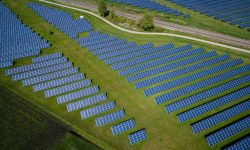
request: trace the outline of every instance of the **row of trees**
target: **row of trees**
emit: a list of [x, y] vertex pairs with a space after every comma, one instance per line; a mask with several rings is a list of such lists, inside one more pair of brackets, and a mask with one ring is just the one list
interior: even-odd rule
[[[137, 25], [139, 28], [145, 31], [149, 31], [153, 30], [154, 26], [153, 22], [153, 18], [150, 15], [146, 14], [145, 14], [143, 18], [140, 20], [139, 21]], [[110, 16], [112, 18], [116, 17], [115, 13], [113, 11], [109, 12], [107, 6], [107, 1], [109, 0], [98, 0], [98, 10], [101, 16], [106, 17], [106, 16]]]

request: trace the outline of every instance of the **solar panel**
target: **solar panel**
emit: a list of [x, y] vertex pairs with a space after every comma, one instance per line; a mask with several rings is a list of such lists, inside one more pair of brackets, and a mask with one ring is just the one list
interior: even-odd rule
[[248, 87], [243, 88], [229, 94], [223, 96], [212, 101], [206, 103], [179, 114], [177, 116], [180, 122], [182, 123], [186, 121], [201, 115], [205, 113], [215, 109], [224, 105], [231, 102], [239, 100], [241, 98], [250, 94], [250, 86], [246, 86]]
[[57, 79], [43, 83], [38, 84], [33, 86], [34, 93], [35, 92], [36, 92], [49, 89], [55, 87], [63, 85], [69, 83], [77, 81], [82, 80], [85, 78], [84, 74], [80, 73], [77, 74], [73, 75], [72, 75], [65, 77]]
[[126, 115], [124, 110], [118, 110], [118, 111], [105, 115], [101, 117], [97, 118], [96, 118], [95, 122], [96, 120], [96, 126], [99, 127], [110, 123], [116, 121], [125, 117], [125, 115]]
[[34, 63], [45, 61], [46, 61], [57, 58], [61, 57], [64, 55], [60, 52], [55, 52], [57, 53], [48, 54], [46, 55], [33, 58], [32, 61]]
[[129, 120], [122, 122], [111, 127], [112, 131], [113, 136], [114, 135], [117, 135], [129, 130], [133, 128], [135, 128], [136, 124], [134, 119], [129, 119]]
[[99, 105], [96, 106], [82, 111], [80, 112], [82, 119], [86, 119], [90, 117], [94, 116], [98, 114], [100, 114], [109, 110], [111, 110], [115, 108], [116, 106], [115, 101], [110, 101], [112, 102], [109, 102]]
[[219, 123], [224, 121], [246, 111], [250, 110], [250, 100], [244, 102], [229, 108], [216, 114], [202, 120], [191, 125], [192, 128], [194, 133], [198, 133], [207, 129], [213, 126], [218, 124]]
[[47, 90], [43, 93], [45, 93], [45, 98], [48, 98], [54, 96], [60, 95], [64, 93], [80, 89], [81, 88], [85, 88], [83, 87], [90, 86], [92, 84], [91, 80], [87, 79], [86, 80], [80, 81], [66, 85], [59, 87], [53, 89]]
[[67, 60], [67, 58], [65, 57], [62, 57], [58, 58], [51, 60], [35, 63], [29, 65], [13, 68], [11, 68], [5, 71], [5, 73], [6, 75], [10, 75], [26, 72], [26, 71], [30, 71], [35, 69], [39, 69], [41, 68], [50, 66], [66, 62]]
[[68, 94], [67, 94], [60, 96], [57, 97], [57, 103], [60, 104], [74, 100], [80, 98], [99, 92], [99, 88], [98, 86], [94, 86], [92, 87], [86, 88], [82, 90]]
[[166, 108], [167, 112], [171, 112], [176, 111], [180, 109], [196, 103], [202, 101], [204, 101], [213, 96], [217, 94], [220, 94], [226, 91], [231, 89], [236, 88], [241, 85], [245, 83], [250, 82], [250, 75], [248, 75], [236, 79], [212, 88], [198, 93], [181, 100], [177, 101], [167, 105]]
[[146, 129], [142, 129], [140, 130], [130, 134], [129, 136], [130, 144], [132, 144], [132, 145], [143, 141], [147, 139], [147, 136]]
[[82, 100], [77, 101], [72, 103], [67, 104], [67, 108], [68, 112], [69, 112], [82, 108], [95, 104], [101, 102], [105, 100], [107, 100], [107, 95], [104, 93], [100, 93], [102, 94], [95, 95], [88, 98], [86, 98]]
[[211, 146], [215, 145], [231, 137], [232, 136], [244, 131], [250, 128], [250, 116], [247, 117], [242, 119], [230, 125], [215, 132], [206, 136], [206, 139], [210, 147]]
[[55, 79], [66, 76], [71, 75], [77, 73], [78, 73], [78, 68], [68, 68], [70, 69], [66, 69], [61, 71], [55, 72], [48, 74], [39, 76], [32, 78], [26, 79], [22, 81], [23, 85], [23, 86], [27, 86], [37, 84], [43, 82], [44, 82]]
[[230, 146], [226, 148], [224, 149], [226, 150], [249, 150], [250, 148], [250, 136], [248, 136], [244, 138]]

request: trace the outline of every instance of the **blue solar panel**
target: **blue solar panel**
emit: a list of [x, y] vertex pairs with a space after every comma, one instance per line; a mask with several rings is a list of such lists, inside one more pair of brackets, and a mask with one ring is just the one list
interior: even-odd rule
[[95, 95], [88, 98], [86, 98], [82, 100], [77, 101], [72, 103], [67, 104], [67, 108], [68, 112], [69, 112], [82, 108], [95, 104], [101, 102], [108, 99], [107, 98], [107, 97], [105, 93], [100, 93], [102, 94]]
[[246, 111], [250, 110], [250, 100], [248, 100], [244, 102], [234, 106], [230, 108], [220, 112], [214, 115], [204, 119], [191, 125], [192, 129], [193, 129], [194, 133], [198, 133], [207, 129], [213, 126], [218, 124], [219, 123], [224, 121]]
[[201, 62], [193, 65], [184, 67], [177, 70], [175, 70], [171, 72], [160, 75], [138, 82], [135, 84], [136, 88], [141, 88], [152, 85], [153, 84], [167, 80], [175, 77], [180, 76], [184, 74], [198, 70], [202, 68], [204, 68], [217, 63], [230, 59], [230, 56], [227, 54], [215, 58], [204, 61]]
[[71, 15], [70, 13], [57, 9], [49, 7], [32, 2], [28, 2], [28, 7], [32, 9], [34, 11], [40, 16], [47, 21], [64, 32], [70, 37], [73, 38], [77, 38], [79, 33], [83, 32], [90, 31], [94, 28], [92, 26], [87, 20], [83, 19], [74, 19]]
[[54, 65], [67, 62], [67, 58], [65, 57], [62, 57], [58, 58], [51, 60], [35, 63], [33, 63], [29, 65], [13, 68], [11, 68], [5, 71], [5, 74], [8, 75], [12, 75], [21, 73], [29, 71], [36, 69], [38, 69]]
[[26, 25], [22, 23], [20, 19], [7, 7], [1, 2], [0, 3], [0, 23], [1, 21], [0, 27], [1, 39], [0, 44], [1, 42], [0, 51], [0, 68], [3, 68], [13, 66], [13, 62], [17, 59], [23, 58], [40, 54], [40, 50], [44, 48], [49, 48], [50, 44], [44, 39], [43, 39], [35, 32]]
[[[188, 93], [193, 92], [201, 88], [209, 86], [221, 81], [228, 79], [240, 74], [244, 73], [248, 71], [250, 71], [250, 65], [245, 65], [247, 66], [242, 66], [238, 68], [231, 70], [225, 73], [220, 74], [207, 79], [201, 81], [184, 87], [174, 91], [168, 93], [160, 96], [156, 97], [156, 102], [157, 104], [161, 104], [162, 103], [173, 99], [179, 97]], [[178, 83], [176, 84], [168, 85], [172, 87], [171, 88], [179, 85]], [[218, 70], [222, 69], [220, 68], [216, 68], [215, 71]], [[208, 73], [204, 71], [200, 73]], [[190, 78], [187, 78], [187, 80], [190, 80]], [[179, 80], [180, 82], [182, 81], [180, 80]], [[229, 65], [228, 63], [227, 65]], [[172, 86], [173, 85], [175, 86]]]
[[207, 58], [212, 57], [217, 55], [217, 53], [213, 51], [214, 52], [210, 52], [203, 54], [202, 54], [196, 57], [193, 57], [176, 62], [171, 63], [163, 66], [158, 67], [148, 70], [132, 75], [127, 77], [128, 82], [130, 82], [144, 78], [161, 73], [167, 71], [177, 68], [178, 68], [187, 64], [191, 64], [189, 63], [194, 62], [202, 60]]
[[32, 57], [32, 62], [35, 63], [39, 62], [46, 61], [58, 58], [62, 57], [64, 55], [60, 52], [54, 52], [56, 53], [48, 54], [46, 55], [33, 58]]
[[185, 14], [176, 9], [174, 9], [170, 7], [163, 5], [155, 1], [149, 0], [135, 0], [137, 1], [133, 0], [111, 0], [111, 2], [115, 2], [119, 3], [126, 4], [136, 7], [141, 7], [139, 8], [147, 9], [159, 12], [163, 12], [167, 14], [171, 14], [177, 16], [183, 16], [185, 18], [190, 18], [190, 15], [189, 14]]
[[190, 96], [186, 98], [173, 103], [167, 105], [166, 108], [167, 112], [171, 112], [176, 111], [180, 109], [188, 106], [201, 101], [204, 101], [213, 96], [224, 92], [225, 91], [235, 88], [245, 83], [246, 83], [250, 82], [250, 75], [249, 75], [233, 80], [232, 80], [226, 83], [220, 85], [216, 87], [211, 88], [211, 89], [200, 92], [194, 95]]
[[114, 112], [103, 116], [98, 118], [96, 118], [96, 126], [99, 127], [110, 123], [116, 121], [125, 117], [125, 115], [126, 115], [124, 110], [120, 110], [115, 112]]
[[134, 119], [129, 119], [129, 120], [122, 122], [111, 127], [112, 131], [112, 134], [115, 135], [120, 134], [133, 128], [135, 128], [136, 124]]
[[[154, 67], [164, 64], [166, 64], [174, 62], [179, 61], [184, 58], [187, 57], [193, 56], [194, 57], [199, 54], [205, 51], [204, 50], [203, 48], [199, 48], [197, 49], [185, 51], [181, 53], [177, 53], [169, 56], [170, 55], [166, 55], [166, 58], [164, 54], [160, 53], [154, 54], [150, 56], [156, 55], [156, 60], [149, 61], [145, 63], [136, 65], [129, 68], [125, 68], [125, 69], [119, 71], [121, 76], [134, 73], [140, 71], [148, 69]], [[130, 79], [129, 81], [131, 82]], [[147, 55], [146, 57], [148, 57]]]
[[129, 136], [130, 144], [132, 144], [132, 145], [143, 141], [147, 139], [147, 133], [145, 129], [142, 129], [140, 130], [130, 134]]
[[73, 64], [70, 62], [66, 62], [64, 63], [55, 65], [35, 70], [33, 70], [26, 72], [18, 74], [12, 75], [12, 79], [15, 81], [21, 80], [25, 79], [30, 78], [41, 75], [51, 73], [51, 72], [55, 72], [61, 70], [73, 67]]
[[212, 146], [221, 142], [229, 138], [234, 135], [244, 131], [250, 128], [250, 116], [247, 117], [232, 124], [213, 133], [207, 136], [206, 137], [207, 143], [208, 141], [209, 146]]
[[242, 139], [236, 143], [235, 143], [232, 145], [224, 149], [227, 150], [249, 150], [250, 148], [250, 136], [248, 136]]
[[82, 119], [86, 119], [88, 118], [102, 113], [113, 109], [116, 107], [115, 101], [110, 101], [112, 102], [109, 102], [99, 105], [96, 106], [82, 111], [80, 112]]
[[177, 116], [180, 122], [182, 123], [186, 121], [201, 115], [215, 109], [220, 107], [228, 103], [239, 100], [241, 98], [250, 94], [250, 86], [243, 88], [239, 90], [226, 95], [209, 102], [206, 103], [194, 108], [179, 114]]
[[86, 88], [82, 90], [68, 94], [67, 94], [57, 97], [57, 103], [60, 104], [74, 100], [80, 98], [99, 92], [99, 90], [98, 86], [94, 86], [92, 87]]
[[59, 87], [48, 90], [47, 90], [43, 93], [45, 93], [45, 98], [48, 98], [54, 96], [60, 95], [68, 92], [77, 90], [81, 88], [83, 88], [87, 86], [90, 86], [92, 84], [91, 80], [87, 79], [86, 80], [80, 81], [66, 85]]
[[26, 86], [37, 84], [43, 82], [44, 82], [55, 79], [66, 76], [71, 75], [77, 73], [78, 73], [78, 68], [68, 68], [70, 69], [61, 70], [63, 71], [54, 72], [49, 74], [43, 75], [37, 77], [26, 79], [22, 81], [23, 85]]
[[63, 85], [69, 83], [77, 81], [82, 80], [85, 78], [84, 74], [79, 73], [74, 75], [73, 75], [57, 79], [43, 83], [38, 84], [33, 86], [34, 93], [35, 92], [45, 90], [55, 87]]

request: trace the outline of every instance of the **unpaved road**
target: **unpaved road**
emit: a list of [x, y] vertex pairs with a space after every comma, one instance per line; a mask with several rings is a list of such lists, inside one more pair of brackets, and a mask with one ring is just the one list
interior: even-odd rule
[[[157, 26], [167, 29], [181, 32], [190, 34], [195, 35], [201, 36], [212, 40], [213, 41], [230, 44], [231, 45], [240, 46], [246, 48], [250, 48], [250, 40], [247, 40], [222, 34], [204, 30], [194, 28], [176, 24], [160, 20], [161, 19], [154, 19], [154, 24]], [[75, 6], [80, 7], [93, 11], [97, 11], [98, 7], [97, 5], [88, 3], [89, 2], [70, 0], [57, 0], [58, 2], [62, 2], [66, 4], [74, 5]], [[112, 10], [119, 16], [127, 17], [127, 18], [138, 21], [142, 16], [141, 14], [136, 13], [132, 13], [124, 12], [120, 10]]]

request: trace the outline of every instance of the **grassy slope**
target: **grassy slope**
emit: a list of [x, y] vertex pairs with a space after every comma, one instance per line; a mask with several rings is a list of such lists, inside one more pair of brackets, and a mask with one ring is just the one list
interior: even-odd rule
[[[2, 69], [0, 75], [1, 84], [12, 89], [26, 97], [33, 103], [57, 117], [73, 127], [80, 134], [104, 148], [111, 149], [178, 149], [209, 149], [209, 148], [204, 139], [199, 136], [192, 133], [188, 124], [180, 125], [174, 115], [167, 115], [162, 106], [156, 106], [153, 101], [154, 101], [153, 97], [149, 97], [145, 98], [142, 91], [135, 90], [132, 84], [128, 84], [125, 79], [120, 77], [117, 72], [113, 71], [110, 67], [103, 62], [98, 61], [89, 51], [84, 48], [80, 48], [77, 44], [55, 28], [44, 21], [24, 5], [26, 1], [5, 1], [10, 8], [20, 16], [26, 24], [29, 24], [33, 29], [39, 33], [53, 44], [53, 47], [47, 50], [43, 50], [43, 53], [50, 53], [54, 51], [61, 51], [74, 62], [75, 66], [80, 67], [81, 72], [85, 72], [88, 78], [92, 78], [95, 84], [100, 86], [101, 90], [107, 92], [110, 100], [115, 99], [119, 107], [124, 107], [127, 113], [127, 119], [130, 117], [135, 117], [137, 124], [137, 130], [145, 126], [150, 138], [145, 142], [132, 146], [129, 143], [127, 137], [128, 133], [116, 136], [111, 136], [110, 125], [100, 128], [95, 127], [93, 118], [84, 121], [80, 119], [79, 111], [72, 113], [67, 113], [64, 105], [57, 105], [54, 97], [45, 101], [42, 93], [33, 94], [31, 87], [23, 88], [20, 82], [16, 83], [11, 81], [10, 77], [5, 77]], [[191, 42], [174, 38], [169, 38], [158, 36], [136, 36], [119, 31], [103, 23], [99, 20], [90, 16], [86, 16], [89, 21], [94, 25], [95, 29], [103, 31], [141, 43], [152, 42], [159, 45], [167, 42], [173, 42], [179, 46]], [[215, 47], [198, 43], [194, 43], [195, 47], [203, 46], [213, 50]], [[17, 62], [17, 65], [25, 64], [30, 62], [30, 59], [24, 59]], [[55, 35], [50, 35], [48, 31], [54, 31]], [[75, 13], [74, 15], [80, 15]]]
[[89, 150], [98, 150], [99, 148], [77, 136], [67, 131], [71, 130], [68, 127], [58, 120], [52, 117], [45, 112], [26, 102], [27, 101], [23, 98], [2, 86], [0, 86], [0, 111], [1, 115], [0, 119], [1, 123], [0, 128], [1, 135], [0, 136], [0, 141], [1, 149], [35, 149], [39, 150], [50, 149], [60, 149], [63, 144], [63, 149], [76, 149], [74, 150], [85, 148]]

